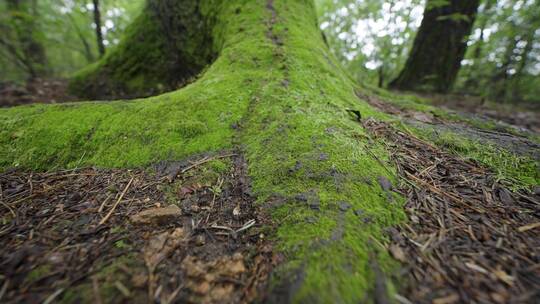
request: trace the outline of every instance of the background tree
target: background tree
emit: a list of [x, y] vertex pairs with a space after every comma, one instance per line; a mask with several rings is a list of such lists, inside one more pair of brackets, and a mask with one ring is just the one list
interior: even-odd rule
[[412, 43], [412, 39], [421, 20], [423, 8], [423, 0], [388, 1], [358, 0], [342, 0], [338, 1], [318, 0], [321, 23], [321, 27], [327, 38], [329, 46], [343, 64], [355, 77], [359, 82], [376, 84], [380, 86], [385, 86], [389, 80], [395, 78], [406, 60], [406, 54]]
[[[20, 0], [22, 9], [26, 9], [28, 3], [31, 10], [16, 15], [30, 17], [25, 20], [31, 20], [34, 40], [42, 46], [46, 58], [47, 68], [47, 76], [54, 77], [68, 77], [96, 59], [98, 53], [93, 16], [93, 5], [91, 0], [52, 0], [24, 1]], [[14, 19], [8, 8], [8, 0], [0, 0], [0, 28], [2, 41], [10, 43], [0, 44], [0, 64], [2, 68], [0, 75], [0, 81], [11, 81], [23, 83], [29, 78], [28, 68], [17, 57], [24, 56], [22, 46], [16, 36]], [[103, 44], [113, 46], [117, 44], [127, 25], [140, 11], [143, 0], [117, 0], [100, 2], [102, 22]]]
[[101, 58], [105, 53], [105, 48], [103, 40], [102, 26], [101, 21], [101, 14], [100, 9], [99, 0], [92, 0], [93, 6], [94, 26], [95, 24], [96, 39], [100, 56]]
[[6, 52], [14, 61], [19, 66], [27, 73], [30, 79], [43, 76], [47, 74], [48, 70], [46, 53], [39, 36], [41, 32], [37, 31], [38, 26], [36, 21], [38, 13], [38, 9], [35, 1], [11, 0], [6, 0], [6, 6], [5, 11], [0, 18], [0, 34], [1, 32], [0, 43]]
[[397, 78], [390, 83], [391, 87], [403, 90], [446, 92], [451, 88], [458, 74], [467, 46], [468, 37], [472, 29], [480, 0], [427, 0], [423, 19], [415, 39], [410, 53], [404, 68]]

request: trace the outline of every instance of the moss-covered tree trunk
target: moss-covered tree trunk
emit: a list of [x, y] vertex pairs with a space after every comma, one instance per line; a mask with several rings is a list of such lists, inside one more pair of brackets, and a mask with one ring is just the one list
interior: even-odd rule
[[194, 154], [232, 150], [244, 154], [248, 162], [252, 193], [271, 215], [276, 224], [275, 230], [269, 230], [276, 251], [283, 253], [284, 261], [273, 274], [270, 300], [277, 302], [328, 303], [354, 303], [376, 298], [373, 289], [394, 291], [391, 281], [381, 280], [381, 273], [391, 274], [397, 265], [381, 244], [385, 242], [384, 229], [404, 220], [403, 200], [389, 190], [389, 183], [396, 182], [382, 162], [389, 157], [383, 145], [367, 141], [368, 133], [346, 110], [355, 109], [365, 117], [387, 118], [356, 95], [361, 90], [342, 69], [326, 47], [318, 27], [314, 3], [310, 0], [223, 0], [187, 1], [161, 0], [150, 2], [128, 31], [120, 45], [108, 51], [104, 58], [78, 75], [72, 86], [88, 96], [137, 95], [174, 87], [182, 80], [204, 70], [197, 80], [179, 90], [141, 100], [31, 106], [0, 110], [0, 168], [19, 167], [43, 170], [86, 166], [117, 167], [147, 166], [165, 160], [179, 160]]
[[212, 47], [213, 7], [205, 5], [205, 1], [183, 0], [176, 1], [170, 0], [150, 0], [137, 18], [126, 31], [124, 38], [118, 46], [110, 50], [102, 60], [78, 73], [71, 82], [70, 88], [73, 93], [82, 97], [94, 99], [112, 99], [142, 97], [153, 95], [178, 88], [186, 84], [211, 62], [215, 55], [215, 51]]
[[447, 1], [427, 0], [423, 20], [416, 36], [406, 64], [397, 78], [390, 83], [390, 87], [402, 90], [446, 92], [451, 88], [455, 80], [467, 47], [467, 40], [473, 26], [480, 0], [451, 0]]

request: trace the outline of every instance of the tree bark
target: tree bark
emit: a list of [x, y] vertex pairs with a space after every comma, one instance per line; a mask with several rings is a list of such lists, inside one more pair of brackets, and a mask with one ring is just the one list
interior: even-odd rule
[[144, 97], [178, 88], [186, 84], [216, 57], [211, 34], [214, 22], [212, 15], [214, 9], [205, 5], [209, 1], [179, 0], [149, 0], [142, 13], [126, 30], [125, 38], [95, 65], [80, 72], [70, 83], [70, 89], [73, 93], [82, 97], [94, 99], [110, 99]]
[[93, 0], [93, 14], [95, 27], [96, 39], [97, 44], [100, 57], [104, 56], [105, 52], [105, 48], [103, 35], [102, 31], [101, 16], [99, 4], [99, 0]]
[[390, 87], [401, 90], [448, 92], [455, 80], [467, 47], [467, 38], [470, 34], [476, 16], [479, 0], [452, 0], [446, 5], [435, 5], [437, 1], [428, 0], [421, 25], [416, 36], [406, 64], [399, 76], [390, 83]]

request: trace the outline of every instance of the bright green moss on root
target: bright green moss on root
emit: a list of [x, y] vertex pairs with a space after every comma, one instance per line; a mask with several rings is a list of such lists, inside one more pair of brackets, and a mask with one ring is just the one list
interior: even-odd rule
[[[304, 273], [299, 283], [288, 286], [292, 301], [355, 303], [365, 299], [375, 283], [372, 265], [377, 264], [387, 275], [396, 269], [396, 265], [380, 245], [385, 243], [384, 228], [404, 222], [403, 200], [382, 190], [376, 179], [386, 175], [395, 184], [392, 166], [384, 167], [371, 155], [376, 154], [385, 163], [388, 156], [383, 146], [370, 142], [361, 125], [349, 116], [346, 109], [359, 109], [364, 116], [387, 117], [356, 97], [353, 83], [328, 52], [316, 25], [315, 12], [311, 0], [273, 1], [276, 12], [275, 24], [271, 24], [272, 7], [263, 1], [234, 0], [225, 2], [217, 18], [214, 36], [223, 46], [220, 55], [199, 80], [179, 91], [141, 100], [104, 103], [97, 102], [47, 106], [31, 106], [0, 110], [0, 167], [5, 168], [13, 166], [43, 170], [78, 166], [129, 167], [149, 165], [161, 160], [182, 158], [197, 153], [241, 147], [246, 155], [254, 192], [279, 224], [273, 237], [277, 248], [285, 254], [286, 262], [277, 270], [273, 285], [275, 292], [292, 273]], [[311, 208], [308, 203], [318, 203], [318, 208]], [[307, 202], [301, 199], [302, 195], [308, 196]]]

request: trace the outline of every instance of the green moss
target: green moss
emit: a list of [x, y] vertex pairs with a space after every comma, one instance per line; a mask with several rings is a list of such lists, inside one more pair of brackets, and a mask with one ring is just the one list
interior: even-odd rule
[[[144, 268], [135, 268], [135, 266], [142, 266], [135, 263], [136, 257], [130, 254], [118, 257], [110, 264], [105, 266], [92, 276], [98, 283], [101, 299], [108, 303], [116, 303], [128, 300], [119, 291], [115, 285], [116, 281], [124, 282], [126, 286], [130, 286], [127, 283], [130, 277], [122, 268], [128, 267], [135, 270], [143, 271]], [[84, 283], [67, 288], [63, 293], [59, 301], [61, 303], [95, 303], [96, 300], [92, 282], [86, 282]], [[133, 294], [131, 298], [136, 299], [137, 295]], [[138, 290], [132, 290], [135, 292], [141, 292]]]
[[439, 132], [434, 137], [430, 130], [413, 128], [408, 128], [421, 137], [431, 140], [435, 144], [449, 151], [461, 156], [481, 163], [495, 172], [499, 180], [511, 181], [513, 189], [529, 188], [540, 184], [540, 169], [539, 162], [525, 156], [519, 156], [513, 153], [492, 145], [469, 139], [449, 131], [444, 133]]
[[35, 268], [29, 273], [25, 279], [28, 281], [36, 281], [43, 277], [43, 276], [47, 275], [51, 273], [51, 265], [47, 264], [43, 264], [45, 265], [40, 265]]

